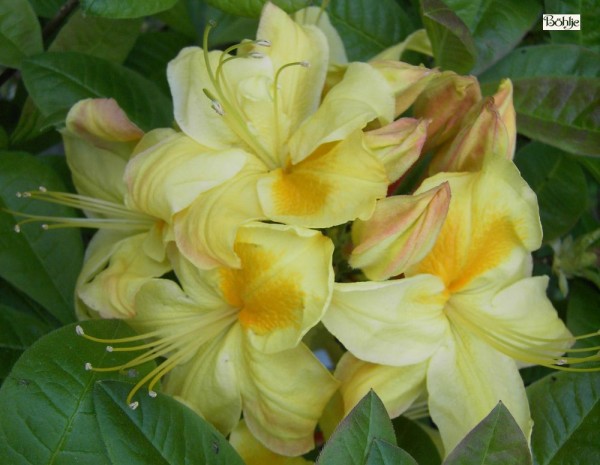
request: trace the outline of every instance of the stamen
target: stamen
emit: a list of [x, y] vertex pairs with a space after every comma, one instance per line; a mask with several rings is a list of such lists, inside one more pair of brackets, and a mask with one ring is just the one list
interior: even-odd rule
[[83, 328], [79, 325], [77, 325], [75, 329], [77, 335], [82, 336], [85, 334]]
[[113, 347], [109, 345], [110, 346], [106, 346], [106, 351], [112, 353], [114, 349]]
[[47, 192], [47, 189], [43, 186], [39, 186], [38, 189], [41, 192], [45, 192], [43, 193]]
[[258, 46], [267, 47], [271, 47], [272, 44], [271, 41], [264, 39], [259, 39], [253, 42]]
[[85, 370], [88, 371], [92, 371], [93, 369], [92, 364], [88, 362], [86, 362], [84, 366]]
[[17, 233], [20, 233], [21, 232], [21, 228], [19, 224], [16, 224], [14, 227], [14, 231]]
[[258, 52], [251, 52], [247, 55], [252, 58], [259, 59], [265, 58], [265, 54]]
[[148, 395], [152, 398], [156, 398], [157, 396], [157, 392], [152, 390], [149, 390]]
[[128, 403], [129, 408], [131, 408], [133, 410], [137, 409], [139, 405], [139, 402], [137, 401], [133, 402]]

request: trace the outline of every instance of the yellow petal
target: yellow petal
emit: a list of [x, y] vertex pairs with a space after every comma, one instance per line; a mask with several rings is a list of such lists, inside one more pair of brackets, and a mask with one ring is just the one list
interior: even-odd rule
[[220, 184], [237, 174], [245, 164], [247, 156], [241, 149], [231, 149], [214, 152], [199, 144], [184, 134], [174, 132], [167, 138], [138, 154], [128, 164], [125, 176], [128, 187], [128, 202], [131, 206], [155, 217], [170, 221], [173, 215], [187, 207], [202, 193]]
[[444, 305], [448, 297], [443, 284], [436, 276], [422, 275], [411, 278], [384, 282], [339, 283], [335, 285], [331, 304], [322, 321], [330, 332], [340, 340], [349, 351], [362, 360], [394, 366], [410, 365], [424, 361], [437, 349], [447, 331], [447, 321], [443, 313]]
[[407, 172], [410, 167], [415, 163], [421, 153], [421, 149], [425, 141], [427, 128], [427, 122], [422, 120], [418, 120], [411, 118], [401, 118], [381, 128], [365, 132], [365, 144], [383, 163], [390, 183], [394, 182]]
[[509, 410], [522, 430], [526, 438], [530, 437], [532, 423], [530, 416], [528, 403], [524, 387], [515, 362], [457, 326], [451, 325], [453, 336], [446, 339], [446, 344], [436, 352], [429, 363], [427, 375], [427, 389], [429, 393], [429, 409], [433, 420], [440, 430], [446, 453], [450, 453], [460, 440], [486, 416], [501, 401]]
[[298, 11], [291, 16], [296, 22], [303, 25], [316, 25], [325, 35], [329, 50], [329, 65], [335, 65], [346, 64], [348, 60], [343, 42], [339, 34], [330, 21], [327, 11], [320, 7], [313, 6], [309, 6]]
[[256, 190], [256, 184], [266, 171], [266, 167], [258, 160], [250, 156], [241, 171], [235, 176], [226, 182], [202, 194], [187, 208], [176, 214], [173, 220], [175, 237], [176, 242], [182, 254], [199, 268], [210, 268], [220, 265], [226, 265], [234, 268], [240, 266], [240, 261], [233, 249], [234, 243], [238, 228], [244, 224], [254, 220], [263, 219], [265, 216], [260, 206]]
[[373, 388], [384, 404], [391, 418], [395, 418], [405, 412], [425, 390], [425, 377], [428, 363], [424, 362], [400, 367], [395, 367], [370, 363], [358, 359], [349, 352], [342, 357], [336, 368], [335, 377], [341, 381], [340, 391], [343, 397], [346, 414]]
[[[104, 318], [132, 318], [136, 313], [134, 303], [136, 294], [141, 286], [152, 278], [162, 275], [171, 269], [168, 262], [156, 262], [144, 253], [144, 247], [148, 234], [144, 233], [122, 239], [118, 242], [114, 243], [112, 247], [105, 245], [98, 250], [99, 255], [93, 259], [94, 266], [90, 270], [87, 281], [79, 283], [78, 295], [87, 306], [96, 311]], [[98, 260], [109, 259], [107, 266], [100, 268]], [[99, 271], [96, 275], [91, 273], [92, 269]]]
[[438, 276], [445, 282], [448, 289], [453, 293], [466, 289], [472, 291], [477, 288], [502, 287], [516, 278], [523, 277], [530, 252], [540, 246], [542, 237], [536, 195], [523, 180], [513, 162], [494, 156], [479, 173], [443, 173], [427, 179], [417, 191], [419, 193], [444, 181], [449, 181], [452, 193], [448, 214], [436, 243], [431, 251], [420, 263], [408, 270], [407, 274], [428, 273]]
[[405, 40], [384, 50], [371, 59], [372, 61], [389, 60], [397, 61], [401, 59], [402, 55], [405, 50], [412, 50], [429, 56], [433, 56], [431, 42], [425, 29], [420, 29], [407, 36]]
[[332, 142], [343, 140], [357, 130], [365, 127], [369, 122], [377, 120], [383, 125], [390, 123], [394, 116], [394, 96], [390, 87], [380, 74], [369, 65], [359, 62], [350, 64], [341, 82], [332, 88], [327, 94], [317, 112], [307, 119], [293, 135], [289, 142], [290, 158], [293, 164], [297, 164], [318, 150], [319, 146]]
[[221, 269], [221, 288], [225, 298], [232, 307], [240, 308], [239, 321], [251, 344], [258, 349], [269, 353], [295, 347], [310, 328], [317, 324], [325, 311], [331, 297], [334, 276], [331, 263], [333, 250], [333, 245], [330, 240], [317, 231], [272, 224], [253, 223], [240, 228], [234, 249], [241, 262], [240, 269]]
[[501, 82], [497, 91], [493, 96], [494, 104], [508, 132], [509, 141], [506, 153], [507, 158], [512, 159], [514, 155], [516, 143], [516, 137], [517, 133], [516, 128], [516, 114], [513, 102], [513, 86], [510, 79], [504, 79]]
[[323, 228], [343, 223], [356, 218], [368, 218], [373, 212], [376, 200], [386, 195], [388, 181], [383, 165], [362, 145], [363, 131], [356, 131], [341, 142], [324, 145], [300, 163], [272, 171], [258, 182], [258, 191], [261, 204], [266, 216], [274, 221], [314, 228]]
[[348, 263], [355, 268], [361, 268], [370, 280], [384, 280], [402, 273], [409, 267], [423, 259], [434, 245], [446, 217], [450, 200], [450, 188], [446, 182], [439, 186], [423, 193], [410, 196], [395, 196], [380, 200], [372, 217], [365, 222], [358, 220], [353, 224], [352, 235], [355, 246]]
[[275, 72], [290, 63], [299, 62], [305, 62], [309, 64], [308, 68], [299, 66], [292, 66], [282, 70], [277, 79], [277, 88], [272, 90], [278, 94], [278, 105], [277, 112], [283, 112], [290, 121], [290, 131], [295, 131], [303, 120], [311, 114], [315, 112], [320, 102], [321, 94], [325, 79], [329, 54], [327, 40], [320, 29], [311, 25], [301, 25], [295, 22], [282, 10], [268, 1], [263, 9], [257, 33], [257, 39], [267, 40], [271, 42], [271, 47], [255, 48], [270, 57]]
[[307, 452], [314, 447], [314, 430], [326, 404], [338, 387], [338, 383], [314, 356], [310, 350], [302, 344], [292, 349], [267, 355], [246, 343], [243, 355], [244, 373], [242, 388], [244, 418], [250, 431], [271, 450], [284, 455], [299, 455]]
[[137, 141], [143, 136], [143, 132], [131, 122], [113, 99], [88, 99], [79, 102], [72, 107], [67, 116], [66, 127], [62, 132], [66, 157], [75, 186], [80, 194], [121, 204], [125, 191], [125, 185], [122, 179], [126, 163]]
[[248, 428], [244, 420], [241, 420], [232, 432], [229, 439], [230, 443], [235, 449], [243, 460], [246, 465], [309, 465], [313, 463], [304, 459], [303, 457], [289, 457], [277, 454], [267, 448], [254, 437]]

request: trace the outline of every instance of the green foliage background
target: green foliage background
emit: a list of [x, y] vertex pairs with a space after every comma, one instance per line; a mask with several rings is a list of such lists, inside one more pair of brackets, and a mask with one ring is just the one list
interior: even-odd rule
[[[127, 375], [103, 376], [83, 370], [83, 361], [116, 364], [103, 349], [76, 337], [74, 330], [73, 291], [87, 236], [73, 230], [44, 231], [26, 226], [20, 235], [12, 230], [17, 220], [6, 209], [42, 215], [71, 216], [79, 214], [62, 207], [17, 199], [14, 193], [43, 185], [54, 190], [73, 190], [60, 145], [59, 129], [70, 106], [83, 97], [114, 97], [130, 118], [144, 130], [172, 125], [172, 107], [165, 74], [166, 64], [185, 46], [199, 44], [207, 20], [214, 19], [220, 24], [210, 39], [215, 49], [254, 35], [263, 0], [0, 0], [0, 210], [0, 290], [0, 462], [10, 464], [121, 464], [244, 463], [221, 435], [181, 404], [159, 393], [158, 399], [140, 399], [140, 408], [132, 412], [122, 401], [134, 381]], [[600, 275], [598, 268], [600, 153], [600, 2], [588, 0], [331, 0], [326, 10], [343, 39], [350, 60], [366, 60], [424, 27], [432, 42], [434, 59], [411, 51], [403, 55], [404, 60], [478, 76], [485, 94], [492, 94], [501, 78], [512, 79], [519, 137], [515, 162], [539, 198], [545, 245], [535, 256], [535, 273], [553, 275], [549, 295], [574, 334], [592, 333], [600, 327]], [[499, 404], [443, 462], [447, 464], [595, 464], [600, 460], [600, 373], [558, 373], [531, 367], [522, 371], [528, 390], [534, 424], [530, 453], [525, 439], [505, 408]], [[440, 455], [431, 439], [432, 424], [400, 418], [391, 424], [378, 397], [370, 393], [340, 426], [318, 457], [318, 464], [441, 464]], [[581, 31], [542, 31], [542, 13], [580, 13]], [[85, 322], [98, 336], [119, 337], [131, 332], [124, 324], [111, 321]], [[277, 0], [277, 4], [290, 12], [306, 6], [306, 0]], [[600, 346], [598, 337], [584, 343]], [[139, 377], [144, 370], [129, 375]]]

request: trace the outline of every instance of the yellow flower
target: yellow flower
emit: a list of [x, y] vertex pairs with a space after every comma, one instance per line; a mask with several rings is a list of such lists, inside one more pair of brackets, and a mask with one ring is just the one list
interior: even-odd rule
[[301, 341], [305, 333], [319, 322], [330, 300], [333, 285], [332, 242], [316, 231], [284, 225], [253, 223], [240, 227], [234, 248], [241, 261], [241, 268], [220, 267], [202, 271], [172, 249], [171, 259], [180, 284], [164, 279], [153, 279], [143, 285], [136, 296], [136, 316], [128, 322], [145, 334], [124, 340], [106, 341], [111, 351], [136, 349], [117, 346], [121, 342], [146, 339], [153, 340], [136, 347], [144, 353], [123, 366], [104, 368], [87, 367], [99, 371], [127, 369], [150, 359], [167, 356], [166, 360], [134, 387], [127, 400], [134, 408], [133, 396], [147, 382], [150, 392], [163, 375], [169, 373], [163, 385], [164, 391], [181, 399], [227, 435], [239, 421], [241, 412], [252, 434], [271, 450], [284, 455], [300, 455], [314, 447], [313, 431], [326, 403], [339, 384]]
[[[207, 267], [221, 263], [239, 267], [239, 258], [231, 251], [237, 229], [241, 224], [259, 219], [312, 228], [324, 228], [371, 215], [377, 199], [384, 197], [389, 180], [382, 160], [368, 147], [363, 130], [368, 124], [385, 125], [393, 121], [395, 100], [393, 92], [385, 79], [368, 64], [352, 63], [340, 82], [321, 100], [328, 60], [327, 40], [317, 27], [299, 25], [278, 8], [268, 2], [264, 8], [255, 41], [242, 43], [223, 52], [207, 50], [208, 30], [203, 49], [196, 47], [185, 48], [168, 66], [168, 77], [173, 96], [176, 121], [184, 133], [199, 144], [214, 151], [228, 153], [235, 148], [245, 156], [245, 164], [234, 177], [223, 186], [200, 195], [187, 208], [180, 210], [174, 220], [174, 234], [184, 254], [198, 266]], [[131, 173], [134, 183], [139, 171], [150, 179], [162, 177], [147, 157]], [[164, 181], [158, 183], [160, 192], [166, 190]], [[165, 164], [174, 155], [165, 155]]]
[[532, 429], [526, 395], [518, 370], [518, 362], [561, 368], [566, 364], [598, 360], [597, 354], [587, 357], [561, 357], [574, 340], [545, 295], [548, 277], [531, 277], [532, 262], [530, 252], [540, 246], [542, 234], [536, 198], [511, 162], [501, 157], [489, 158], [481, 171], [470, 173], [441, 173], [425, 181], [416, 194], [448, 182], [452, 193], [448, 214], [433, 248], [423, 259], [406, 270], [406, 278], [392, 281], [336, 284], [330, 309], [323, 319], [324, 324], [350, 351], [339, 364], [336, 375], [343, 382], [341, 390], [348, 410], [372, 386], [382, 398], [391, 414], [399, 415], [427, 388], [431, 416], [439, 428], [447, 453], [501, 400], [509, 409], [527, 437]]

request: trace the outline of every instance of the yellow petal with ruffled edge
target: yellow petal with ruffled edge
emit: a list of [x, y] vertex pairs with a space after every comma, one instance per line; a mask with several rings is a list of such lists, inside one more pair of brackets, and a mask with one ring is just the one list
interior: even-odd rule
[[251, 344], [258, 350], [271, 353], [295, 347], [307, 331], [320, 320], [330, 301], [334, 278], [332, 264], [333, 243], [318, 231], [271, 224], [252, 223], [239, 229], [234, 248], [241, 261], [240, 269], [222, 268], [220, 285], [224, 296], [231, 306], [240, 309], [239, 322]]
[[427, 375], [427, 388], [429, 395], [429, 408], [431, 416], [440, 431], [447, 455], [468, 432], [472, 429], [501, 401], [507, 407], [522, 430], [526, 438], [530, 437], [532, 423], [530, 416], [528, 402], [523, 383], [514, 360], [499, 352], [458, 326], [452, 325], [452, 335], [430, 360]]
[[217, 152], [211, 151], [184, 134], [173, 132], [168, 137], [138, 154], [128, 163], [125, 175], [128, 187], [127, 203], [132, 207], [158, 218], [170, 222], [173, 215], [187, 207], [201, 194], [235, 176], [243, 168], [248, 155], [240, 149], [230, 149]]
[[289, 455], [299, 455], [307, 452], [314, 448], [314, 429], [329, 399], [338, 388], [338, 383], [307, 347], [301, 344], [294, 348], [273, 354], [265, 354], [246, 343], [242, 361], [243, 381], [241, 387], [243, 399], [243, 411], [245, 420], [251, 432], [270, 449], [280, 454]]
[[322, 320], [328, 330], [342, 342], [349, 351], [362, 360], [396, 366], [410, 365], [424, 361], [438, 348], [447, 332], [447, 322], [443, 309], [448, 297], [442, 281], [435, 276], [421, 275], [412, 278], [378, 283], [374, 282], [339, 283], [334, 286], [334, 293], [330, 307]]
[[75, 104], [68, 113], [66, 120], [66, 127], [62, 132], [66, 157], [75, 186], [80, 194], [121, 204], [125, 193], [125, 185], [122, 179], [126, 163], [130, 156], [136, 143], [143, 135], [142, 131], [132, 123], [113, 99], [86, 99]]
[[233, 248], [238, 229], [243, 225], [254, 220], [264, 219], [265, 215], [260, 205], [256, 188], [258, 180], [265, 174], [267, 170], [264, 164], [254, 157], [250, 156], [241, 171], [235, 176], [226, 182], [202, 194], [187, 208], [175, 215], [173, 219], [175, 238], [178, 247], [183, 255], [198, 267], [207, 269], [222, 265], [235, 268], [240, 266], [240, 261]]
[[311, 465], [313, 462], [306, 460], [302, 457], [290, 457], [277, 454], [267, 448], [254, 437], [248, 428], [244, 420], [241, 420], [232, 432], [229, 438], [230, 443], [235, 449], [243, 460], [246, 465]]
[[394, 96], [391, 88], [382, 76], [368, 64], [356, 62], [349, 65], [342, 81], [329, 91], [316, 113], [310, 116], [291, 137], [289, 143], [290, 160], [292, 164], [296, 164], [322, 149], [318, 147], [328, 143], [343, 140], [358, 129], [362, 129], [372, 121], [378, 120], [382, 126], [393, 121], [394, 113]]
[[[107, 243], [97, 249], [98, 257], [88, 258], [94, 266], [87, 275], [89, 279], [78, 284], [78, 296], [87, 306], [100, 314], [104, 318], [132, 318], [136, 313], [134, 305], [135, 297], [140, 287], [152, 278], [160, 276], [170, 270], [169, 261], [158, 262], [149, 257], [144, 251], [145, 243], [148, 238], [148, 234], [144, 233], [125, 238], [111, 245]], [[104, 260], [108, 260], [108, 265], [95, 275], [91, 271], [100, 269], [99, 265]]]
[[[256, 47], [255, 50], [264, 54], [270, 58], [275, 73], [287, 64], [298, 62], [308, 62], [308, 68], [293, 66], [283, 69], [277, 79], [277, 89], [272, 90], [277, 93], [277, 113], [282, 112], [289, 121], [290, 132], [294, 132], [307, 117], [316, 111], [319, 105], [326, 74], [329, 55], [328, 44], [324, 34], [316, 27], [309, 25], [301, 25], [295, 22], [282, 10], [268, 1], [263, 8], [257, 32], [257, 39], [270, 41], [271, 47]], [[280, 134], [281, 141], [287, 139], [287, 135]]]
[[[446, 180], [450, 183], [452, 197], [447, 217], [433, 249], [422, 261], [406, 272], [410, 276], [421, 273], [433, 274], [442, 278], [451, 294], [467, 288], [471, 291], [479, 285], [482, 292], [490, 285], [505, 287], [507, 276], [524, 276], [524, 266], [530, 251], [537, 249], [541, 243], [542, 234], [536, 197], [511, 161], [498, 157], [491, 157], [480, 173], [442, 173], [426, 180], [417, 191], [417, 194]], [[505, 278], [498, 279], [498, 272]]]
[[298, 164], [272, 171], [258, 182], [258, 191], [261, 205], [266, 216], [272, 220], [312, 228], [326, 228], [358, 218], [366, 219], [372, 215], [377, 199], [386, 196], [388, 181], [383, 165], [362, 144], [363, 131], [356, 131], [340, 142], [321, 145], [317, 151]]
[[409, 196], [398, 196], [388, 197], [379, 201], [372, 217], [366, 221], [356, 220], [352, 228], [352, 238], [355, 245], [348, 263], [355, 268], [361, 268], [370, 280], [384, 280], [401, 274], [410, 266], [422, 260], [433, 247], [446, 217], [450, 200], [450, 189], [448, 183], [444, 183], [437, 187], [422, 193]]
[[344, 407], [346, 414], [373, 388], [384, 404], [391, 418], [395, 418], [405, 412], [425, 391], [425, 377], [427, 369], [427, 362], [421, 362], [416, 364], [398, 367], [370, 363], [358, 359], [348, 352], [342, 357], [336, 368], [335, 377], [341, 381], [340, 389], [344, 402]]
[[343, 42], [337, 30], [332, 25], [326, 10], [320, 7], [310, 6], [297, 11], [292, 17], [296, 23], [304, 25], [313, 25], [319, 28], [324, 34], [327, 40], [329, 51], [329, 65], [342, 65], [348, 62], [347, 56]]

